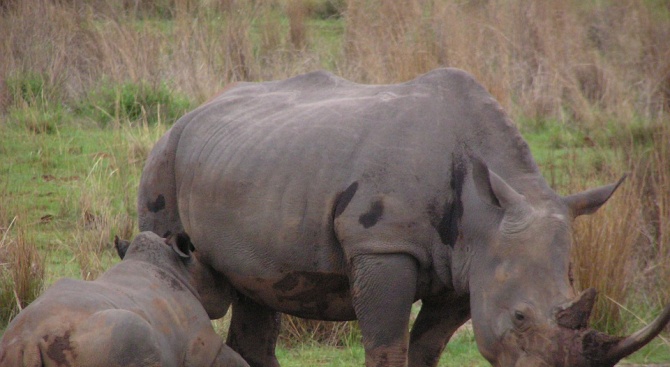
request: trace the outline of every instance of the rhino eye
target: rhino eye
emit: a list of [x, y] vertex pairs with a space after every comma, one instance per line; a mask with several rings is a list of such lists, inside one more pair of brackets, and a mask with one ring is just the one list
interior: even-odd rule
[[523, 322], [525, 319], [526, 318], [524, 314], [520, 311], [515, 311], [514, 313], [514, 317], [516, 321]]
[[531, 324], [529, 321], [529, 316], [528, 318], [527, 314], [522, 311], [518, 310], [515, 310], [512, 315], [512, 319], [515, 329], [521, 332], [528, 330]]
[[526, 302], [523, 302], [510, 309], [509, 319], [516, 330], [521, 332], [525, 331], [531, 327], [534, 323], [534, 317], [535, 313], [532, 305]]

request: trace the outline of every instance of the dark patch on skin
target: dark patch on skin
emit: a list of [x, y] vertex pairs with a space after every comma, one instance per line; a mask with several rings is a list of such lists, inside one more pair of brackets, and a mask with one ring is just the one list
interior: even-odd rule
[[68, 329], [63, 336], [55, 336], [53, 342], [49, 344], [47, 351], [47, 356], [52, 360], [56, 362], [57, 366], [71, 367], [64, 352], [69, 351], [72, 355], [73, 359], [77, 358], [76, 357], [70, 343], [70, 332]]
[[459, 236], [459, 225], [464, 211], [463, 207], [462, 196], [463, 187], [467, 173], [467, 167], [461, 159], [454, 158], [452, 161], [452, 173], [450, 183], [450, 190], [453, 200], [445, 202], [441, 217], [438, 217], [436, 203], [431, 204], [427, 209], [429, 215], [431, 219], [431, 223], [438, 233], [442, 243], [453, 248], [455, 245]]
[[346, 276], [337, 274], [325, 274], [310, 272], [291, 272], [272, 286], [278, 292], [277, 299], [282, 302], [297, 302], [301, 315], [316, 317], [324, 320], [328, 319], [326, 312], [330, 304], [328, 296], [333, 296], [343, 298], [349, 298], [349, 281]]
[[273, 285], [273, 289], [282, 292], [288, 292], [294, 289], [298, 285], [300, 281], [299, 276], [294, 273], [290, 273], [281, 280]]
[[336, 200], [336, 204], [335, 206], [333, 218], [339, 217], [344, 211], [354, 196], [358, 188], [358, 183], [359, 182], [355, 181], [344, 191], [339, 194]]
[[384, 207], [383, 203], [380, 199], [371, 203], [370, 207], [367, 213], [363, 214], [359, 217], [359, 222], [363, 227], [367, 229], [375, 225], [383, 215]]
[[172, 276], [171, 276], [166, 272], [162, 269], [158, 269], [156, 272], [158, 278], [162, 281], [166, 283], [172, 290], [177, 291], [182, 291], [184, 290], [183, 285]]
[[147, 202], [147, 209], [151, 212], [155, 213], [159, 211], [164, 209], [166, 205], [165, 198], [162, 194], [159, 194], [155, 201], [154, 202], [150, 201]]

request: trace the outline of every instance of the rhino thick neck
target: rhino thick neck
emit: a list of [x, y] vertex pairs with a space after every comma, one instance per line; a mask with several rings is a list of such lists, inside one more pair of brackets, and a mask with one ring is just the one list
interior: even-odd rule
[[471, 149], [477, 152], [487, 165], [489, 169], [499, 175], [511, 186], [521, 194], [525, 196], [530, 203], [536, 205], [545, 200], [553, 200], [556, 196], [554, 191], [549, 187], [533, 157], [527, 144], [523, 139], [517, 129], [506, 124], [501, 124], [499, 132], [495, 133], [496, 126], [483, 126], [482, 129], [495, 130], [487, 134], [487, 139], [480, 140]]
[[501, 177], [514, 188], [533, 202], [554, 195], [542, 176], [528, 145], [513, 122], [498, 103], [485, 89], [478, 85], [469, 85], [455, 97], [461, 103], [450, 107], [458, 112], [456, 114], [464, 117], [456, 121], [460, 142], [465, 152], [476, 156], [483, 160], [491, 170]]

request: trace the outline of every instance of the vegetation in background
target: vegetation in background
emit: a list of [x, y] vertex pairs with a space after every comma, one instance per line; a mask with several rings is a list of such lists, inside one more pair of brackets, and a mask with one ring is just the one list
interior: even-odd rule
[[[545, 0], [481, 1], [422, 0], [381, 1], [367, 0], [159, 0], [110, 2], [102, 0], [0, 0], [0, 164], [0, 305], [2, 326], [20, 306], [28, 304], [42, 288], [62, 276], [93, 279], [117, 260], [110, 244], [115, 233], [130, 239], [136, 230], [135, 196], [143, 161], [154, 143], [183, 112], [204, 101], [231, 82], [279, 79], [322, 68], [361, 83], [400, 83], [436, 67], [451, 66], [469, 70], [497, 98], [522, 131], [550, 184], [564, 195], [618, 180], [624, 172], [630, 174], [614, 196], [597, 214], [576, 220], [573, 265], [577, 288], [595, 287], [600, 293], [594, 320], [599, 330], [624, 334], [649, 321], [670, 298], [670, 117], [670, 6], [664, 1], [636, 0], [608, 1]], [[294, 353], [324, 355], [322, 350], [307, 341], [347, 348], [356, 364], [362, 360], [355, 323], [326, 323], [285, 317], [282, 354], [291, 360]], [[661, 341], [645, 349], [643, 360], [670, 359], [670, 343]], [[460, 339], [454, 346], [470, 345], [464, 355], [476, 350], [471, 341]], [[317, 355], [311, 364], [322, 364]]]
[[173, 123], [191, 108], [190, 103], [187, 98], [176, 93], [163, 83], [154, 88], [146, 83], [135, 83], [127, 82], [116, 86], [104, 86], [88, 95], [81, 104], [76, 107], [77, 113], [85, 116], [105, 126], [111, 123], [119, 124], [121, 120], [134, 122], [143, 120], [151, 125], [161, 121], [169, 124]]
[[0, 321], [4, 324], [34, 300], [41, 293], [42, 289], [44, 274], [43, 262], [38, 249], [32, 241], [26, 237], [25, 231], [21, 226], [19, 217], [13, 217], [8, 227], [0, 227], [0, 307]]

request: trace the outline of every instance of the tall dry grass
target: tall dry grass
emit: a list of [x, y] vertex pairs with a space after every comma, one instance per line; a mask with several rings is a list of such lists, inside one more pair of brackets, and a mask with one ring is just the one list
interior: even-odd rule
[[[644, 313], [659, 311], [662, 306], [670, 302], [670, 207], [670, 196], [668, 190], [670, 182], [670, 124], [661, 124], [654, 130], [649, 148], [637, 153], [631, 145], [620, 150], [619, 165], [602, 167], [589, 175], [575, 166], [569, 167], [573, 172], [564, 189], [571, 192], [584, 190], [604, 180], [615, 182], [618, 178], [615, 171], [621, 174], [623, 166], [631, 168], [628, 176], [610, 200], [594, 215], [576, 219], [574, 231], [573, 266], [577, 288], [595, 287], [600, 293], [595, 312], [597, 326], [603, 329], [619, 331], [625, 326], [622, 320], [633, 321], [644, 319], [650, 320], [652, 315]], [[629, 143], [634, 145], [634, 136]]]
[[128, 178], [138, 178], [153, 144], [167, 131], [167, 125], [160, 121], [151, 127], [146, 120], [136, 126], [120, 126], [115, 129], [113, 143], [117, 146], [107, 149], [118, 154], [99, 153], [95, 155], [93, 164], [86, 177], [77, 183], [76, 197], [72, 198], [79, 217], [72, 235], [71, 248], [80, 270], [81, 279], [95, 279], [110, 266], [108, 257], [110, 246], [109, 239], [116, 235], [124, 239], [132, 239], [137, 232], [135, 189], [138, 183]]
[[615, 119], [617, 123], [626, 123], [638, 116], [651, 119], [663, 116], [669, 107], [670, 75], [670, 24], [667, 11], [650, 6], [649, 2], [630, 0], [615, 2], [583, 3], [569, 0], [555, 1], [478, 1], [470, 2], [406, 0], [398, 2], [350, 0], [347, 10], [346, 54], [350, 72], [358, 78], [371, 82], [391, 82], [408, 79], [434, 67], [447, 65], [463, 68], [478, 77], [507, 109], [518, 115], [533, 118], [553, 117], [564, 121], [577, 122], [593, 128], [600, 127], [605, 120]]
[[[621, 185], [613, 197], [594, 215], [577, 219], [574, 228], [573, 271], [577, 288], [582, 289], [593, 287], [598, 290], [599, 295], [594, 313], [595, 319], [590, 320], [599, 328], [611, 330], [619, 325], [621, 318], [620, 305], [626, 304], [627, 299], [631, 294], [631, 288], [634, 284], [633, 280], [637, 271], [638, 248], [647, 245], [643, 241], [643, 229], [645, 225], [643, 218], [643, 204], [637, 177], [629, 177], [625, 183]], [[582, 183], [571, 186], [575, 189], [586, 190]], [[611, 181], [617, 181], [613, 176]]]
[[649, 245], [646, 249], [646, 254], [642, 258], [644, 262], [644, 269], [642, 273], [646, 285], [650, 286], [652, 291], [645, 294], [659, 294], [658, 299], [652, 299], [652, 301], [659, 304], [670, 302], [670, 168], [670, 124], [665, 123], [653, 134], [654, 149], [647, 152], [640, 162], [638, 169], [643, 179], [641, 194], [643, 202], [644, 220], [647, 229], [645, 233]]
[[42, 290], [44, 275], [44, 267], [42, 257], [23, 225], [20, 218], [14, 217], [7, 227], [0, 228], [0, 306], [0, 324], [4, 325], [14, 316], [34, 300]]
[[[656, 2], [629, 0], [584, 3], [572, 0], [458, 1], [407, 0], [388, 2], [365, 0], [347, 0], [343, 10], [344, 34], [340, 55], [324, 55], [312, 44], [328, 40], [316, 38], [306, 21], [315, 0], [215, 1], [180, 0], [128, 1], [122, 2], [33, 0], [13, 4], [0, 19], [0, 27], [6, 35], [0, 45], [0, 80], [18, 71], [33, 71], [48, 76], [49, 82], [59, 88], [65, 101], [76, 100], [102, 82], [168, 82], [177, 90], [202, 101], [231, 81], [277, 79], [330, 65], [342, 76], [361, 82], [383, 83], [404, 81], [438, 66], [455, 66], [470, 71], [514, 114], [534, 118], [550, 117], [595, 129], [612, 120], [624, 124], [637, 118], [656, 119], [664, 116], [670, 105], [670, 10]], [[277, 20], [281, 17], [288, 19], [288, 27]]]

